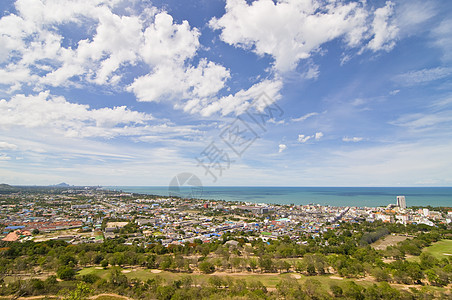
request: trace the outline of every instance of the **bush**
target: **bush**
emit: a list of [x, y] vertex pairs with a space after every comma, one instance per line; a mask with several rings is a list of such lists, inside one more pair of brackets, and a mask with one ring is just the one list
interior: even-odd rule
[[92, 284], [95, 283], [98, 279], [99, 281], [100, 277], [94, 274], [88, 274], [81, 276], [80, 280], [86, 283], [90, 283]]
[[73, 269], [67, 266], [61, 266], [57, 271], [57, 277], [63, 280], [73, 280], [76, 274], [76, 271]]
[[101, 261], [101, 265], [103, 268], [107, 268], [109, 264], [107, 260], [103, 260]]
[[214, 272], [215, 270], [215, 268], [213, 264], [207, 261], [204, 261], [200, 263], [199, 266], [200, 271], [206, 274], [209, 274]]

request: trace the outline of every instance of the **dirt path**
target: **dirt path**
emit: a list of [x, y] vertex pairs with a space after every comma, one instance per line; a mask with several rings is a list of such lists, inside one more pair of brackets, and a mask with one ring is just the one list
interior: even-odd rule
[[223, 276], [247, 276], [252, 275], [263, 276], [267, 275], [272, 276], [277, 276], [281, 274], [279, 273], [261, 273], [241, 272], [215, 272], [210, 275]]
[[[20, 300], [29, 300], [38, 299], [42, 299], [46, 297], [48, 298], [61, 299], [58, 296], [54, 295], [42, 295], [40, 296], [21, 297], [17, 298]], [[5, 296], [8, 297], [10, 296]]]
[[100, 294], [93, 296], [92, 296], [89, 298], [94, 300], [98, 298], [99, 297], [104, 296], [108, 296], [120, 298], [126, 300], [133, 300], [133, 298], [129, 298], [129, 297], [116, 294], [104, 293], [105, 294]]

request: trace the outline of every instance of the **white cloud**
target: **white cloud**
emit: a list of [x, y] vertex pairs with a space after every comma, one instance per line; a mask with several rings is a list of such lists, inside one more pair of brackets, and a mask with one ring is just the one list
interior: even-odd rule
[[13, 150], [17, 149], [17, 145], [6, 142], [0, 142], [0, 150]]
[[11, 160], [11, 157], [8, 156], [4, 154], [0, 154], [0, 161], [6, 161]]
[[285, 124], [285, 120], [276, 121], [275, 118], [272, 118], [267, 121], [267, 122], [272, 124], [279, 125], [283, 125]]
[[156, 15], [154, 23], [147, 28], [144, 33], [144, 43], [140, 50], [141, 55], [146, 63], [152, 66], [159, 65], [162, 61], [167, 63], [175, 62], [182, 63], [188, 58], [194, 57], [200, 45], [198, 38], [200, 34], [196, 28], [191, 29], [189, 23], [183, 20], [182, 24], [175, 24], [172, 17], [167, 12], [163, 12]]
[[400, 74], [395, 77], [395, 81], [408, 86], [414, 85], [421, 84], [437, 80], [450, 76], [452, 73], [452, 68], [444, 67], [435, 67], [437, 68], [424, 69], [416, 71], [411, 71], [406, 73]]
[[434, 1], [412, 0], [404, 0], [400, 1], [397, 1], [397, 5], [394, 7], [396, 16], [396, 20], [397, 26], [400, 30], [400, 34], [406, 36], [412, 35], [417, 33], [422, 30], [425, 30], [425, 27], [421, 27], [424, 23], [432, 18], [437, 14], [437, 10], [435, 6], [436, 3]]
[[[70, 86], [81, 87], [92, 84], [120, 90], [125, 88], [136, 95], [139, 101], [150, 101], [214, 97], [223, 88], [230, 75], [228, 70], [219, 64], [200, 57], [196, 66], [191, 63], [200, 48], [199, 29], [191, 27], [186, 19], [179, 24], [166, 11], [160, 11], [146, 3], [136, 4], [145, 9], [138, 11], [130, 10], [124, 15], [120, 13], [121, 1], [89, 1], [49, 0], [45, 1], [33, 0], [18, 0], [15, 4], [17, 13], [0, 18], [0, 84], [6, 85], [11, 93], [25, 85], [38, 92], [53, 87]], [[149, 73], [136, 78], [123, 78], [124, 74], [131, 75], [125, 68], [138, 65]], [[63, 35], [68, 25], [75, 29], [80, 37], [72, 40]]]
[[[300, 60], [309, 58], [315, 52], [325, 43], [342, 37], [347, 47], [358, 47], [371, 38], [367, 47], [373, 51], [382, 50], [388, 50], [393, 47], [397, 31], [396, 25], [388, 23], [392, 12], [392, 3], [388, 1], [385, 7], [375, 10], [375, 15], [372, 22], [370, 21], [371, 15], [363, 3], [337, 1], [325, 2], [318, 0], [307, 1], [289, 0], [280, 0], [275, 2], [268, 0], [258, 0], [249, 4], [244, 0], [226, 0], [226, 13], [220, 18], [214, 18], [209, 22], [212, 29], [221, 30], [221, 39], [229, 44], [246, 49], [250, 49], [258, 55], [271, 55], [274, 59], [274, 66], [277, 71], [285, 72], [294, 69]], [[318, 70], [312, 69], [306, 73], [311, 79], [318, 75]]]
[[434, 44], [442, 50], [443, 54], [443, 59], [448, 62], [452, 62], [452, 21], [450, 18], [444, 20], [433, 30], [431, 35], [434, 40]]
[[302, 116], [298, 118], [295, 118], [291, 119], [291, 121], [296, 122], [300, 122], [305, 120], [313, 116], [315, 116], [319, 114], [316, 112], [311, 112], [313, 113], [309, 113]]
[[311, 137], [312, 136], [306, 136], [302, 134], [301, 133], [298, 137], [298, 141], [302, 143], [304, 143], [308, 141]]
[[432, 103], [432, 107], [437, 108], [441, 108], [450, 106], [452, 103], [452, 97], [450, 96], [449, 96], [442, 99], [436, 101]]
[[311, 139], [315, 139], [317, 141], [321, 139], [324, 135], [322, 132], [316, 132], [315, 134], [308, 136], [301, 134], [298, 135], [298, 141], [301, 143], [305, 143], [309, 140]]
[[[396, 120], [390, 123], [390, 124], [413, 129], [432, 128], [440, 124], [448, 123], [452, 122], [452, 110], [445, 110], [440, 112], [434, 113], [423, 113], [407, 114], [400, 117]], [[446, 130], [448, 133], [449, 131], [447, 128]]]
[[165, 12], [155, 15], [155, 22], [144, 31], [144, 42], [140, 49], [140, 54], [143, 59], [152, 69], [149, 74], [136, 78], [127, 90], [134, 93], [140, 101], [159, 101], [163, 99], [168, 100], [212, 97], [225, 87], [225, 82], [231, 77], [229, 71], [223, 66], [202, 58], [196, 67], [186, 62], [195, 56], [200, 46], [199, 39], [199, 30], [195, 28], [191, 29], [187, 21], [183, 21], [182, 24], [176, 24], [171, 16]]
[[185, 69], [175, 65], [164, 65], [156, 67], [153, 73], [137, 78], [128, 88], [129, 91], [134, 92], [139, 101], [159, 101], [165, 96], [174, 99], [179, 99], [202, 98], [213, 96], [224, 87], [226, 81], [230, 76], [229, 71], [222, 66], [204, 59], [199, 62], [197, 67], [193, 66]]
[[281, 153], [288, 148], [287, 147], [285, 144], [279, 144], [279, 149], [278, 153]]
[[311, 64], [308, 69], [303, 75], [305, 79], [316, 79], [318, 78], [320, 73], [318, 65], [313, 65]]
[[[218, 99], [193, 99], [187, 102], [183, 107], [184, 111], [192, 113], [199, 113], [204, 116], [211, 116], [212, 114], [219, 113], [223, 115], [235, 114], [238, 115], [242, 113], [253, 103], [260, 110], [264, 108], [264, 107], [273, 103], [281, 98], [280, 91], [282, 88], [282, 81], [279, 79], [275, 79], [271, 80], [267, 79], [255, 84], [248, 89], [239, 91], [233, 95], [232, 94]], [[265, 98], [267, 102], [256, 102], [264, 92], [268, 97]]]
[[367, 47], [373, 51], [384, 50], [388, 51], [392, 49], [395, 45], [395, 40], [397, 36], [398, 32], [398, 28], [393, 20], [391, 23], [391, 17], [394, 12], [394, 5], [391, 1], [387, 1], [385, 6], [381, 8], [376, 9], [374, 15], [374, 19], [372, 25], [372, 31], [373, 37], [368, 43]]
[[361, 137], [344, 137], [343, 136], [342, 141], [347, 142], [359, 142], [363, 140], [363, 138]]
[[25, 128], [43, 128], [57, 132], [66, 136], [88, 137], [92, 136], [109, 137], [113, 137], [119, 135], [130, 135], [139, 134], [147, 128], [147, 122], [153, 119], [151, 115], [127, 109], [125, 106], [110, 108], [90, 109], [89, 105], [81, 105], [68, 102], [64, 97], [57, 97], [53, 96], [48, 92], [42, 92], [37, 95], [32, 96], [18, 95], [13, 96], [8, 102], [6, 99], [0, 100], [0, 114], [2, 117], [0, 120], [0, 128], [24, 127]]

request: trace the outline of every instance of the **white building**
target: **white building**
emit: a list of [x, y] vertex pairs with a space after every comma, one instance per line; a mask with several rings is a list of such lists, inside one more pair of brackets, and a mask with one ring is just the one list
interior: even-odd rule
[[405, 196], [397, 196], [397, 206], [401, 208], [406, 208], [406, 203]]

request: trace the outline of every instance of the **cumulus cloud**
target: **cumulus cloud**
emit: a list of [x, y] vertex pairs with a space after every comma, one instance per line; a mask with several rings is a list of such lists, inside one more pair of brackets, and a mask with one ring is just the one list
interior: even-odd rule
[[155, 68], [154, 72], [147, 75], [136, 78], [134, 82], [128, 87], [128, 90], [135, 93], [139, 101], [159, 101], [164, 96], [171, 98], [188, 99], [193, 98], [204, 98], [213, 96], [224, 87], [226, 81], [230, 76], [229, 71], [222, 66], [204, 59], [199, 62], [198, 66], [185, 69], [173, 64], [159, 66]]
[[[28, 70], [33, 76], [27, 79], [27, 84], [33, 84], [37, 87], [48, 86], [64, 86], [87, 82], [98, 84], [116, 83], [120, 75], [118, 71], [123, 64], [134, 64], [138, 58], [137, 49], [142, 41], [142, 22], [137, 16], [119, 16], [112, 11], [113, 5], [111, 1], [92, 1], [85, 3], [78, 1], [55, 1], [19, 0], [15, 3], [17, 15], [13, 14], [4, 17], [0, 20], [2, 36], [8, 35], [8, 44], [15, 47], [3, 47], [0, 51], [0, 61], [15, 61], [15, 65]], [[90, 37], [78, 40], [69, 45], [63, 46], [65, 39], [60, 33], [59, 27], [69, 24]], [[96, 29], [92, 36], [89, 35], [92, 28]], [[13, 71], [8, 64], [9, 72]], [[47, 13], [52, 10], [52, 14]]]
[[[245, 112], [253, 103], [259, 111], [269, 105], [270, 105], [281, 98], [280, 90], [282, 89], [282, 81], [279, 79], [267, 79], [253, 85], [249, 88], [245, 90], [243, 89], [234, 94], [222, 97], [219, 99], [211, 98], [213, 99], [207, 98], [201, 99], [197, 98], [187, 101], [185, 105], [182, 107], [184, 111], [192, 113], [199, 113], [204, 116], [211, 116], [212, 114], [219, 113], [222, 115], [234, 114], [239, 115]], [[266, 97], [259, 97], [265, 92]], [[266, 101], [260, 101], [258, 100], [265, 100]]]
[[363, 140], [363, 138], [361, 137], [344, 137], [343, 136], [342, 141], [347, 142], [359, 142]]
[[[48, 92], [42, 92], [37, 95], [26, 96], [21, 94], [13, 96], [9, 101], [4, 99], [0, 101], [0, 128], [8, 129], [13, 127], [36, 128], [43, 128], [57, 132], [66, 136], [79, 137], [89, 137], [93, 136], [108, 137], [113, 137], [119, 135], [125, 135], [142, 134], [147, 125], [148, 121], [153, 120], [152, 115], [130, 110], [124, 106], [109, 108], [92, 109], [87, 105], [82, 105], [68, 102], [64, 97], [59, 97], [53, 96]], [[5, 144], [0, 144], [0, 147], [12, 146]]]
[[279, 144], [279, 149], [278, 153], [281, 153], [288, 148], [287, 147], [285, 144]]
[[301, 133], [298, 137], [298, 141], [302, 143], [304, 143], [308, 141], [311, 137], [312, 136], [306, 136], [302, 134]]
[[374, 37], [368, 43], [367, 47], [373, 51], [384, 50], [388, 51], [392, 49], [395, 45], [395, 41], [398, 33], [398, 28], [394, 20], [391, 23], [391, 17], [394, 12], [394, 5], [392, 2], [388, 1], [384, 7], [376, 9], [374, 14], [374, 18], [372, 23], [372, 27], [371, 31]]
[[191, 58], [195, 55], [200, 45], [198, 38], [200, 34], [198, 29], [194, 28], [192, 29], [187, 21], [184, 21], [180, 24], [175, 24], [172, 16], [165, 12], [163, 12], [156, 15], [154, 23], [149, 26], [144, 32], [144, 43], [141, 47], [140, 51], [143, 58], [148, 65], [159, 65], [162, 61], [169, 62], [176, 62], [183, 63], [187, 58]]
[[[250, 49], [258, 55], [269, 55], [273, 57], [275, 69], [281, 72], [293, 70], [300, 60], [309, 58], [312, 54], [319, 50], [323, 44], [338, 38], [342, 39], [347, 47], [358, 47], [362, 48], [366, 45], [372, 51], [391, 49], [394, 45], [394, 40], [397, 35], [397, 26], [390, 22], [393, 11], [393, 5], [389, 0], [384, 7], [375, 10], [369, 9], [361, 2], [349, 2], [341, 1], [325, 2], [318, 0], [309, 1], [287, 0], [272, 1], [268, 0], [257, 0], [249, 4], [244, 0], [226, 0], [226, 12], [221, 18], [213, 18], [210, 22], [210, 26], [216, 30], [221, 30], [221, 39], [229, 44], [246, 49]], [[312, 68], [305, 75], [310, 78], [315, 78], [318, 74], [318, 69]]]
[[309, 140], [311, 139], [315, 139], [317, 141], [321, 139], [324, 135], [322, 132], [316, 132], [315, 134], [306, 136], [307, 135], [299, 134], [298, 137], [298, 141], [301, 143], [305, 143]]
[[[52, 87], [84, 86], [93, 84], [121, 90], [125, 89], [135, 94], [139, 101], [179, 100], [212, 97], [225, 87], [225, 83], [230, 77], [229, 71], [221, 65], [200, 57], [194, 65], [193, 58], [198, 55], [200, 30], [191, 27], [187, 20], [177, 23], [170, 14], [144, 3], [138, 4], [145, 8], [140, 11], [129, 10], [126, 14], [120, 14], [119, 1], [98, 0], [85, 2], [81, 1], [57, 0], [17, 0], [15, 4], [16, 12], [0, 18], [0, 84], [7, 86], [10, 93], [20, 89], [26, 84], [36, 91], [42, 91]], [[148, 73], [135, 78], [125, 78], [124, 74], [130, 75], [126, 68], [138, 65]], [[76, 29], [78, 38], [70, 39], [62, 34], [66, 25]]]

